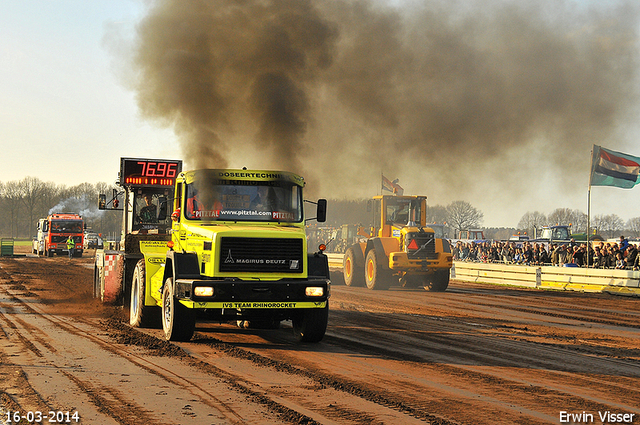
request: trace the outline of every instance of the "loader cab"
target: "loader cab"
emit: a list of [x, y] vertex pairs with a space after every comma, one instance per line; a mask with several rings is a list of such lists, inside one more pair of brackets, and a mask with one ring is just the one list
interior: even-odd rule
[[394, 236], [394, 228], [396, 232], [401, 228], [408, 226], [415, 227], [423, 227], [426, 220], [426, 197], [418, 196], [404, 196], [384, 195], [374, 197], [369, 208], [373, 214], [373, 226], [379, 237], [390, 237]]

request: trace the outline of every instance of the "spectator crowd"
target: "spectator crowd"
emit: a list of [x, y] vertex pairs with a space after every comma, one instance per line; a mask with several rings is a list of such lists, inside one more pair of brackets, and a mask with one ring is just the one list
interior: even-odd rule
[[457, 241], [452, 248], [453, 260], [543, 266], [557, 266], [586, 267], [614, 269], [640, 270], [640, 257], [638, 253], [638, 246], [628, 242], [622, 235], [619, 243], [613, 242], [594, 242], [587, 255], [587, 243], [578, 243], [573, 240], [565, 244], [549, 244], [534, 242], [495, 241], [469, 242]]

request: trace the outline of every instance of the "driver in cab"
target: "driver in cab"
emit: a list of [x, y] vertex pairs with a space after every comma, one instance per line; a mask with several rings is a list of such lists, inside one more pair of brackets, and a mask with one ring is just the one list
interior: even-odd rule
[[139, 215], [138, 215], [140, 222], [145, 223], [153, 223], [157, 222], [157, 206], [153, 202], [153, 196], [150, 194], [144, 194], [145, 205], [140, 211]]

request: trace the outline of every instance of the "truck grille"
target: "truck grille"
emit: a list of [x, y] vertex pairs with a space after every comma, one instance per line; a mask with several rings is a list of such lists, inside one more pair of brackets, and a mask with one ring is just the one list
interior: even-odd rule
[[[53, 235], [51, 237], [51, 242], [54, 243], [63, 243], [67, 241], [68, 237], [69, 236]], [[75, 243], [81, 243], [81, 237], [79, 236], [74, 236], [73, 239]]]
[[277, 238], [255, 238], [233, 237], [222, 237], [221, 243], [219, 267], [221, 272], [244, 272], [277, 273], [301, 273], [303, 269], [303, 239]]
[[433, 259], [437, 258], [434, 234], [426, 232], [417, 232], [413, 233], [407, 233], [405, 241], [405, 248], [410, 259], [425, 258]]

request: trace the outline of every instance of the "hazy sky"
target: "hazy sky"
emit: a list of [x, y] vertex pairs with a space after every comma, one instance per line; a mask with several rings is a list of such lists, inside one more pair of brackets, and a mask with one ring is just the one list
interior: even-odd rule
[[[350, 9], [347, 15], [327, 1], [308, 22], [326, 26], [321, 47], [313, 43], [301, 47], [324, 71], [299, 69], [300, 78], [285, 82], [302, 106], [294, 134], [261, 123], [251, 130], [268, 142], [239, 144], [242, 131], [227, 131], [226, 126], [245, 124], [251, 117], [237, 112], [245, 103], [232, 104], [225, 90], [233, 85], [222, 78], [214, 81], [235, 112], [214, 123], [224, 123], [216, 133], [228, 167], [288, 168], [305, 175], [317, 196], [326, 198], [378, 195], [380, 173], [399, 179], [407, 194], [427, 195], [431, 204], [445, 205], [454, 200], [466, 200], [485, 214], [484, 226], [514, 227], [526, 211], [548, 213], [557, 207], [587, 211], [587, 185], [591, 143], [640, 157], [637, 74], [637, 8], [625, 9], [631, 2], [606, 2], [607, 7], [588, 9], [589, 2], [515, 2], [533, 7], [514, 10], [493, 3], [479, 17], [477, 26], [460, 25], [465, 20], [447, 9], [457, 7], [451, 2], [405, 2], [404, 10]], [[184, 132], [185, 123], [175, 118], [176, 109], [157, 110], [157, 104], [173, 100], [180, 87], [164, 90], [161, 79], [147, 86], [139, 82], [150, 74], [154, 48], [165, 36], [178, 52], [180, 47], [172, 27], [161, 26], [183, 2], [166, 1], [167, 7], [149, 12], [151, 2], [131, 0], [91, 1], [20, 1], [4, 1], [0, 18], [0, 70], [1, 182], [32, 176], [64, 185], [115, 181], [121, 156], [184, 159], [190, 167], [198, 158]], [[640, 188], [628, 190], [595, 186], [592, 190], [592, 214], [617, 214], [624, 220], [640, 215]], [[232, 34], [233, 24], [227, 29], [209, 33], [211, 50], [220, 55], [228, 54], [229, 42], [222, 36]], [[348, 52], [360, 52], [370, 44], [382, 50], [402, 50], [403, 55], [361, 55], [353, 67]], [[236, 83], [251, 86], [241, 76], [266, 79], [252, 67], [235, 64]], [[248, 102], [270, 95], [263, 86], [246, 95], [246, 104], [257, 118], [266, 113]], [[135, 46], [151, 53], [133, 65], [130, 54]], [[347, 80], [364, 69], [373, 70], [371, 80]], [[264, 32], [264, 27], [235, 27], [244, 34]], [[421, 50], [406, 41], [411, 35], [429, 47]], [[525, 33], [519, 43], [511, 43], [513, 31]], [[281, 136], [291, 143], [283, 146], [268, 138]], [[183, 20], [194, 19], [194, 28], [201, 24], [186, 11]], [[594, 44], [608, 55], [601, 62]], [[160, 124], [180, 125], [178, 133]], [[403, 68], [386, 76], [386, 71], [399, 65]], [[506, 106], [495, 107], [494, 95]], [[237, 44], [253, 42], [249, 35]], [[267, 82], [279, 81], [275, 72]], [[576, 3], [586, 7], [575, 13]], [[269, 10], [275, 20], [279, 10]], [[429, 95], [438, 101], [423, 102]], [[247, 16], [263, 11], [247, 10]], [[384, 37], [388, 29], [395, 37]], [[290, 153], [295, 148], [306, 154]]]

